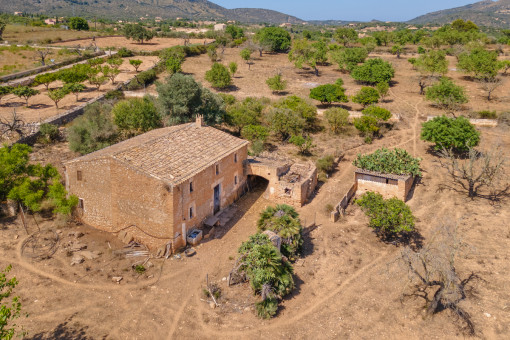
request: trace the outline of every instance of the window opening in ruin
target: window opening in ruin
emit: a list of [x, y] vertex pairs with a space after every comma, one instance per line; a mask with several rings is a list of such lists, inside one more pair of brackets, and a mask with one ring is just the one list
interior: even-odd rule
[[389, 184], [389, 179], [386, 179], [386, 184]]
[[291, 195], [292, 191], [292, 189], [290, 188], [285, 188], [285, 194], [287, 195]]
[[79, 198], [78, 207], [83, 210], [84, 208], [84, 200], [81, 198]]
[[215, 170], [217, 176], [219, 173], [219, 166], [218, 163], [215, 167]]
[[235, 153], [234, 156], [234, 162], [237, 163], [237, 153]]
[[190, 207], [189, 211], [189, 215], [190, 219], [193, 218], [193, 207]]
[[237, 185], [238, 181], [237, 179], [237, 175], [235, 175], [234, 180], [234, 184]]
[[190, 193], [193, 192], [193, 182], [190, 182], [190, 188], [189, 186], [190, 192]]
[[81, 170], [77, 170], [77, 180], [80, 181], [82, 180], [82, 172]]

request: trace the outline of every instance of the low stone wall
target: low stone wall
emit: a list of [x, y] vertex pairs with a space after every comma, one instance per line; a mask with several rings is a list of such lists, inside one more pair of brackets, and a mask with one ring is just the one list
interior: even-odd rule
[[[476, 126], [483, 127], [497, 127], [498, 125], [498, 120], [492, 119], [469, 119], [469, 122], [472, 124]], [[439, 116], [428, 116], [426, 121], [430, 121]]]
[[[106, 93], [94, 98], [83, 104], [75, 107], [60, 114], [49, 118], [41, 122], [41, 124], [45, 123], [49, 124], [58, 125], [63, 125], [68, 123], [84, 113], [85, 108], [89, 105], [104, 99], [106, 95]], [[36, 142], [39, 135], [39, 130], [37, 127], [36, 131], [16, 141], [17, 144], [25, 144], [32, 145]], [[131, 80], [131, 79], [117, 85], [114, 90], [119, 90], [126, 86]]]
[[[348, 118], [351, 123], [355, 118], [361, 118], [363, 115], [363, 113], [358, 111], [349, 111], [349, 116]], [[400, 114], [392, 113], [392, 115], [389, 119], [388, 122], [392, 123], [396, 123], [400, 121], [401, 120], [401, 116]]]
[[334, 209], [331, 213], [330, 218], [332, 222], [336, 222], [338, 220], [339, 216], [344, 214], [346, 209], [349, 204], [351, 200], [355, 195], [357, 191], [358, 185], [359, 184], [355, 181], [348, 191]]
[[106, 54], [103, 50], [99, 52], [96, 52], [88, 56], [84, 56], [54, 64], [50, 65], [47, 65], [25, 71], [19, 72], [1, 77], [0, 78], [0, 83], [10, 82], [5, 85], [14, 86], [26, 86], [31, 84], [34, 79], [30, 78], [20, 82], [11, 82], [14, 80], [32, 75], [37, 75], [46, 71], [51, 70], [57, 69], [62, 67], [99, 56]]

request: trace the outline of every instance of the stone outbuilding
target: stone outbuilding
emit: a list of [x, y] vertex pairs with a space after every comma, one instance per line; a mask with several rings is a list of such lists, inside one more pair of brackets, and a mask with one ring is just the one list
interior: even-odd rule
[[196, 122], [158, 129], [149, 132], [65, 163], [65, 175], [67, 191], [79, 197], [79, 212], [84, 222], [99, 229], [109, 232], [126, 234], [153, 249], [170, 246], [173, 251], [186, 245], [186, 238], [191, 230], [200, 226], [205, 219], [216, 214], [239, 198], [244, 193], [247, 177], [244, 173], [243, 165], [247, 157], [248, 142], [216, 129], [202, 124], [202, 118], [198, 117]]
[[246, 161], [245, 172], [248, 177], [249, 181], [258, 178], [263, 178], [268, 181], [267, 188], [264, 194], [264, 198], [300, 207], [305, 204], [313, 193], [317, 185], [317, 168], [312, 162], [304, 163], [293, 163], [288, 161], [256, 157], [251, 157]]
[[403, 201], [407, 201], [409, 193], [411, 190], [416, 176], [410, 175], [402, 175], [386, 174], [357, 168], [355, 171], [355, 182], [357, 189], [356, 194], [361, 195], [365, 192], [369, 191], [378, 193], [387, 198], [395, 197]]

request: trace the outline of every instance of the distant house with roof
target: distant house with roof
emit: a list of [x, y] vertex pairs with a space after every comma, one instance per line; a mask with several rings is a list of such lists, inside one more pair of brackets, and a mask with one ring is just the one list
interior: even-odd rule
[[243, 164], [247, 157], [247, 148], [248, 142], [216, 129], [202, 124], [202, 117], [197, 117], [197, 122], [157, 129], [65, 163], [65, 175], [67, 191], [79, 197], [79, 211], [84, 222], [96, 228], [110, 232], [129, 232], [131, 237], [153, 249], [169, 245], [175, 250], [186, 245], [186, 237], [193, 228], [200, 226], [203, 220], [215, 214], [235, 201], [243, 192], [247, 177], [243, 172]]

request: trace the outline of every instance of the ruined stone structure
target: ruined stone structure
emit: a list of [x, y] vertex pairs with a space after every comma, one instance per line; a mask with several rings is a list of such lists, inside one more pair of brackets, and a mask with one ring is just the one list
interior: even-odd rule
[[395, 197], [406, 202], [409, 193], [414, 183], [415, 176], [410, 175], [402, 175], [384, 174], [357, 168], [355, 171], [355, 181], [357, 185], [357, 195], [361, 195], [365, 192], [370, 191], [380, 193], [383, 197], [388, 198]]
[[215, 214], [235, 201], [244, 191], [247, 178], [243, 171], [243, 165], [247, 157], [247, 148], [248, 142], [208, 126], [203, 126], [201, 116], [196, 122], [154, 130], [106, 148], [70, 161], [65, 164], [65, 174], [67, 190], [80, 198], [79, 211], [84, 222], [99, 229], [110, 232], [126, 234], [153, 250], [170, 244], [173, 251], [185, 246], [188, 232], [194, 228], [201, 226], [203, 220]]
[[317, 185], [317, 167], [311, 162], [303, 164], [297, 163], [293, 164], [285, 161], [255, 157], [257, 158], [250, 158], [246, 161], [245, 174], [248, 176], [257, 176], [262, 177], [268, 180], [268, 185], [264, 197], [267, 199], [272, 199], [282, 203], [293, 205], [300, 207], [305, 204]]

